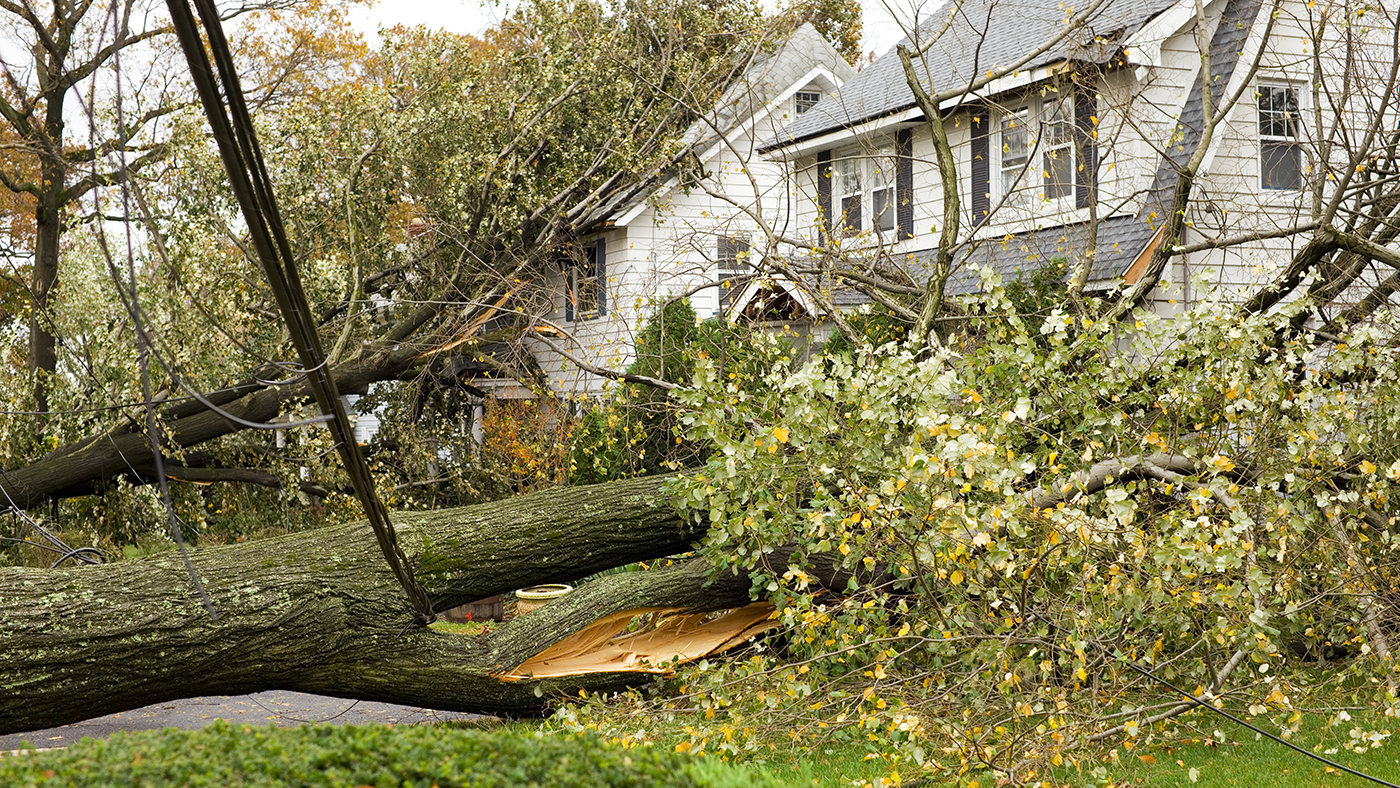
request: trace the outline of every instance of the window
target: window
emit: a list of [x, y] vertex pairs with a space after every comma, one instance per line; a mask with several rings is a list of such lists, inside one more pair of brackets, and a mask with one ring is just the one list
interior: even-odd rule
[[1045, 102], [1042, 117], [1042, 176], [1044, 180], [1045, 195], [1048, 200], [1074, 196], [1075, 187], [1073, 105], [1070, 96], [1053, 96]]
[[716, 259], [721, 308], [726, 308], [738, 294], [743, 285], [743, 279], [752, 273], [752, 269], [748, 262], [750, 255], [750, 244], [747, 239], [722, 235], [717, 238]]
[[1260, 186], [1267, 190], [1297, 190], [1303, 187], [1303, 172], [1299, 91], [1294, 85], [1266, 84], [1258, 88], [1258, 116], [1260, 140]]
[[1031, 195], [1039, 195], [1045, 200], [1055, 200], [1075, 196], [1076, 187], [1074, 106], [1072, 95], [1051, 91], [1038, 99], [1016, 109], [1002, 113], [1000, 125], [1000, 195], [1011, 203], [1025, 203]]
[[1003, 115], [1001, 123], [1001, 195], [1013, 194], [1022, 175], [1028, 164], [1031, 146], [1030, 137], [1028, 131], [1030, 112], [1029, 108], [1023, 108]]
[[892, 148], [882, 148], [871, 162], [872, 180], [871, 203], [872, 228], [879, 232], [892, 232], [895, 228], [895, 196], [896, 162]]
[[879, 148], [873, 157], [854, 151], [836, 161], [835, 169], [842, 233], [848, 236], [871, 230], [881, 233], [893, 233], [896, 227], [897, 181], [898, 160], [893, 147], [888, 146]]
[[817, 91], [797, 91], [794, 95], [794, 102], [795, 114], [800, 115], [805, 113], [814, 107], [821, 100], [821, 93]]
[[583, 320], [606, 315], [606, 294], [605, 264], [606, 248], [604, 239], [598, 238], [595, 242], [583, 248], [582, 253], [571, 254], [567, 271], [566, 320]]
[[838, 160], [836, 168], [840, 213], [838, 226], [842, 228], [841, 233], [848, 236], [858, 234], [862, 229], [863, 185], [862, 185], [865, 163], [862, 159], [849, 156]]

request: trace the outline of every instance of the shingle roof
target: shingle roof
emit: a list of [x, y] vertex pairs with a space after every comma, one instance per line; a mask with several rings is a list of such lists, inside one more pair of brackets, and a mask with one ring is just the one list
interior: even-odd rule
[[[931, 94], [959, 88], [990, 71], [1013, 65], [1030, 52], [1063, 34], [1068, 17], [1063, 0], [963, 0], [937, 9], [916, 33], [916, 38], [939, 36], [927, 55], [927, 67], [932, 68], [932, 80], [923, 61], [914, 62]], [[835, 95], [824, 100], [763, 145], [766, 149], [820, 135], [916, 106], [897, 54], [893, 50], [858, 73]], [[1112, 53], [1102, 42], [1119, 42], [1173, 4], [1176, 0], [1105, 0], [1078, 29], [1026, 65], [1031, 68], [1073, 57], [1101, 61]], [[911, 45], [907, 36], [900, 44]]]
[[[965, 295], [982, 291], [981, 268], [988, 267], [1009, 282], [1036, 271], [1058, 258], [1065, 262], [1067, 274], [1093, 249], [1094, 253], [1088, 282], [1103, 281], [1123, 274], [1148, 244], [1157, 229], [1133, 216], [1116, 216], [1098, 222], [1096, 237], [1091, 237], [1090, 222], [1079, 222], [977, 241], [965, 248], [957, 257], [945, 287], [947, 295]], [[906, 259], [909, 272], [921, 281], [926, 278], [937, 250], [926, 250], [912, 253]]]

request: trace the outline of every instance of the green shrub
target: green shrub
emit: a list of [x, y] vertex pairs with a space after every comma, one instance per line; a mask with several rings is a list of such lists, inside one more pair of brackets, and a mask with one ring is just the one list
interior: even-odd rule
[[159, 788], [179, 786], [258, 787], [304, 786], [486, 788], [524, 786], [593, 788], [599, 786], [655, 786], [669, 788], [777, 785], [736, 766], [652, 748], [620, 748], [595, 738], [558, 735], [539, 737], [506, 731], [487, 732], [430, 726], [310, 726], [286, 728], [239, 726], [219, 720], [204, 730], [119, 733], [102, 740], [85, 739], [66, 750], [0, 759], [0, 786], [137, 786]]

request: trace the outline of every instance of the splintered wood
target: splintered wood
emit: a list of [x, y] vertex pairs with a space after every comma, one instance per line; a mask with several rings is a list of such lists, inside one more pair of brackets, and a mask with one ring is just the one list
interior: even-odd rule
[[[695, 613], [673, 608], [649, 608], [624, 611], [608, 616], [545, 650], [498, 678], [505, 681], [558, 677], [601, 672], [631, 672], [669, 674], [677, 665], [723, 652], [776, 625], [771, 616], [775, 609], [771, 603], [760, 602], [721, 613]], [[634, 617], [647, 616], [643, 626], [628, 632]]]

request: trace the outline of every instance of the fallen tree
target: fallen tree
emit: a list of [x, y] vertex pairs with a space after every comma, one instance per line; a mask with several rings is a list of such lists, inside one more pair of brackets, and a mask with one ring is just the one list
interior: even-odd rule
[[[477, 639], [409, 626], [412, 617], [364, 522], [195, 552], [191, 555], [219, 616], [210, 620], [175, 553], [137, 561], [59, 570], [7, 568], [0, 572], [0, 638], [5, 656], [0, 668], [0, 732], [27, 731], [182, 697], [284, 689], [465, 711], [534, 714], [562, 692], [618, 690], [666, 670], [666, 663], [723, 648], [766, 626], [770, 608], [758, 607], [716, 618], [698, 614], [750, 605], [748, 577], [731, 573], [708, 585], [703, 566], [684, 563], [663, 570], [613, 575]], [[479, 506], [396, 516], [399, 538], [437, 610], [538, 583], [571, 581], [618, 565], [685, 552], [699, 533], [659, 495], [664, 479], [652, 478], [549, 491]], [[621, 640], [613, 636], [640, 614], [652, 614], [656, 624]], [[570, 661], [563, 670], [552, 668], [552, 655]]]

